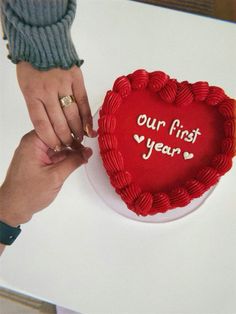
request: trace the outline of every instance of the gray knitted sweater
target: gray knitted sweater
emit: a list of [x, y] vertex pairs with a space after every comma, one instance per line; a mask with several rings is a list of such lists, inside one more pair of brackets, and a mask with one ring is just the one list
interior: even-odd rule
[[79, 59], [71, 39], [70, 28], [75, 16], [76, 6], [76, 0], [1, 0], [1, 17], [4, 39], [8, 40], [9, 57], [13, 63], [17, 63], [22, 60], [29, 62], [36, 68], [42, 70], [46, 70], [55, 67], [60, 67], [66, 70], [75, 64], [79, 66], [84, 62]]

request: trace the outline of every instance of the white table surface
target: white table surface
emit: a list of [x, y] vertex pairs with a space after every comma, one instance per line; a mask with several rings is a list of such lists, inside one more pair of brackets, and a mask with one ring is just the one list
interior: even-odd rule
[[[68, 179], [56, 200], [49, 208], [36, 215], [30, 222], [22, 227], [22, 234], [12, 247], [6, 249], [1, 259], [1, 282], [2, 286], [26, 293], [58, 304], [85, 314], [217, 314], [236, 314], [236, 237], [235, 226], [236, 212], [235, 173], [236, 167], [235, 162], [233, 169], [223, 178], [210, 198], [200, 209], [186, 217], [175, 222], [163, 224], [154, 224], [142, 223], [126, 219], [108, 208], [92, 189], [86, 177], [84, 168], [78, 170]], [[181, 80], [187, 79], [192, 82], [199, 80], [207, 80], [210, 84], [222, 86], [229, 95], [236, 97], [236, 25], [230, 23], [133, 2], [120, 0], [93, 1], [89, 0], [80, 0], [78, 4], [77, 16], [72, 29], [72, 35], [81, 57], [85, 58], [83, 69], [93, 113], [100, 106], [106, 90], [112, 87], [113, 80], [120, 75], [129, 73], [138, 68], [145, 68], [149, 71], [160, 69]], [[0, 177], [2, 181], [13, 152], [22, 135], [32, 128], [30, 123], [22, 95], [19, 90], [15, 76], [15, 67], [5, 59], [5, 44], [1, 40], [0, 69], [0, 91], [1, 95], [0, 120]]]

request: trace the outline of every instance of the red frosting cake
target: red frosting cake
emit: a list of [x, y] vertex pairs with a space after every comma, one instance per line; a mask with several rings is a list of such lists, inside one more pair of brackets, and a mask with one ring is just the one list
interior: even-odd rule
[[102, 160], [111, 183], [129, 209], [133, 211], [138, 215], [152, 215], [165, 212], [178, 207], [183, 207], [189, 204], [191, 200], [200, 196], [219, 181], [220, 177], [230, 170], [235, 150], [235, 101], [227, 96], [221, 88], [215, 86], [211, 86], [206, 82], [200, 81], [193, 84], [186, 81], [178, 82], [163, 72], [157, 71], [150, 73], [144, 70], [137, 70], [131, 75], [119, 77], [115, 82], [112, 91], [107, 92], [103, 105], [100, 111], [99, 126], [99, 143]]

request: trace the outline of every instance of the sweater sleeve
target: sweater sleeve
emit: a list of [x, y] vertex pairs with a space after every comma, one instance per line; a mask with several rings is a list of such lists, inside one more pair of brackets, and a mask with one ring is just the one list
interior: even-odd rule
[[67, 69], [75, 65], [80, 66], [84, 61], [79, 59], [72, 41], [70, 32], [71, 26], [75, 16], [76, 8], [76, 0], [3, 0], [1, 3], [1, 17], [3, 32], [3, 38], [8, 40], [9, 57], [14, 64], [20, 61], [25, 61], [29, 62], [36, 68], [40, 70], [47, 70], [56, 67]]

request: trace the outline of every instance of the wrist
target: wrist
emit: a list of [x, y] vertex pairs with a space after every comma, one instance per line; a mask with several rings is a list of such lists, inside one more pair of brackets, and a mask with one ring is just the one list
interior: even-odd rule
[[[19, 226], [25, 222], [22, 221], [24, 220], [19, 217], [17, 217], [9, 215], [4, 215], [0, 214], [0, 222], [2, 222], [10, 226], [10, 227], [14, 227], [14, 228]], [[1, 212], [1, 207], [0, 210]]]
[[31, 217], [26, 217], [26, 215], [22, 214], [25, 212], [21, 205], [14, 201], [14, 198], [9, 195], [8, 194], [4, 185], [4, 183], [0, 188], [0, 221], [12, 227], [16, 227], [24, 223], [25, 223], [31, 219]]
[[[0, 222], [2, 222], [12, 227], [16, 227], [24, 223], [22, 218], [20, 217], [15, 216], [17, 215], [12, 215], [10, 212], [11, 211], [7, 209], [9, 208], [5, 208], [3, 209], [1, 205], [0, 207]], [[8, 210], [9, 212], [8, 214]]]

